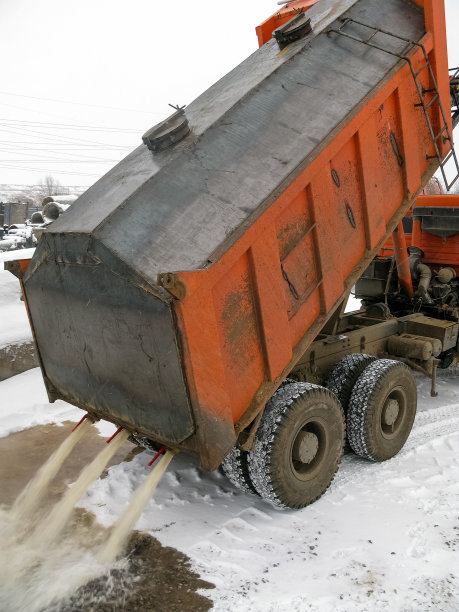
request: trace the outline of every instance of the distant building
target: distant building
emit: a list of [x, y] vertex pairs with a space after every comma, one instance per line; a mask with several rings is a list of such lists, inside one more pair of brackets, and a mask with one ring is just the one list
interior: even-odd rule
[[24, 224], [27, 218], [28, 214], [28, 204], [23, 202], [5, 202], [7, 203], [0, 202], [0, 218], [1, 226], [5, 225], [9, 226], [13, 224]]

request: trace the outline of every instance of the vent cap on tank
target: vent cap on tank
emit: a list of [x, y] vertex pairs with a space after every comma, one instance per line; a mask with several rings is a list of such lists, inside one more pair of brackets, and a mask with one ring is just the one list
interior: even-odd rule
[[176, 109], [176, 112], [174, 113], [165, 120], [154, 126], [143, 135], [142, 139], [144, 143], [151, 151], [156, 152], [169, 148], [183, 139], [189, 134], [190, 128], [183, 107], [169, 105]]

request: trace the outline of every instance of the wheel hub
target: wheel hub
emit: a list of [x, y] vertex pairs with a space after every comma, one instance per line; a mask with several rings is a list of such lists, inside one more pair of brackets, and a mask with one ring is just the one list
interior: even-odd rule
[[313, 432], [300, 431], [295, 442], [293, 450], [293, 461], [299, 461], [305, 464], [309, 464], [313, 460], [317, 453], [319, 444], [318, 438]]
[[383, 416], [383, 420], [384, 424], [390, 426], [394, 424], [399, 414], [400, 409], [399, 402], [395, 399], [389, 399], [386, 403], [384, 409]]

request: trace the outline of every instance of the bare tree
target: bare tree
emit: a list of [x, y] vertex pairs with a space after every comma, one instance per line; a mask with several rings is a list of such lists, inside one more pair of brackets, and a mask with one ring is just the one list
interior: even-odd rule
[[56, 195], [57, 194], [61, 194], [64, 192], [64, 188], [59, 181], [57, 181], [52, 175], [47, 175], [44, 179], [40, 181], [40, 187], [43, 197]]
[[28, 204], [33, 204], [37, 203], [33, 193], [29, 189], [25, 188], [26, 189], [19, 190], [12, 192], [9, 197], [9, 201], [16, 202], [24, 202]]

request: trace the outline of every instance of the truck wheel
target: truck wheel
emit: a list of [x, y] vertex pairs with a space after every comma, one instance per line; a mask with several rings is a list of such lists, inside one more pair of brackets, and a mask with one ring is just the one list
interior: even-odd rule
[[311, 503], [321, 496], [329, 486], [336, 472], [342, 456], [345, 430], [343, 411], [339, 402], [334, 394], [322, 387], [308, 383], [297, 382], [281, 387], [273, 396], [267, 404], [257, 432], [253, 451], [248, 454], [249, 473], [254, 486], [263, 499], [269, 500], [278, 506], [296, 509], [301, 508]]
[[346, 423], [348, 440], [352, 449], [357, 455], [375, 461], [384, 461], [396, 455], [404, 445], [412, 428], [416, 412], [417, 398], [417, 392], [415, 380], [408, 366], [398, 361], [387, 359], [381, 359], [373, 362], [366, 368], [357, 381], [352, 392], [349, 404]]
[[357, 380], [368, 365], [377, 359], [376, 357], [366, 354], [356, 353], [347, 355], [340, 360], [330, 372], [324, 386], [335, 394], [340, 401], [345, 414], [347, 414], [348, 406], [353, 388]]
[[248, 467], [247, 458], [248, 453], [245, 451], [240, 449], [235, 446], [230, 452], [224, 460], [221, 465], [222, 470], [231, 483], [239, 489], [247, 493], [258, 494], [251, 480]]

